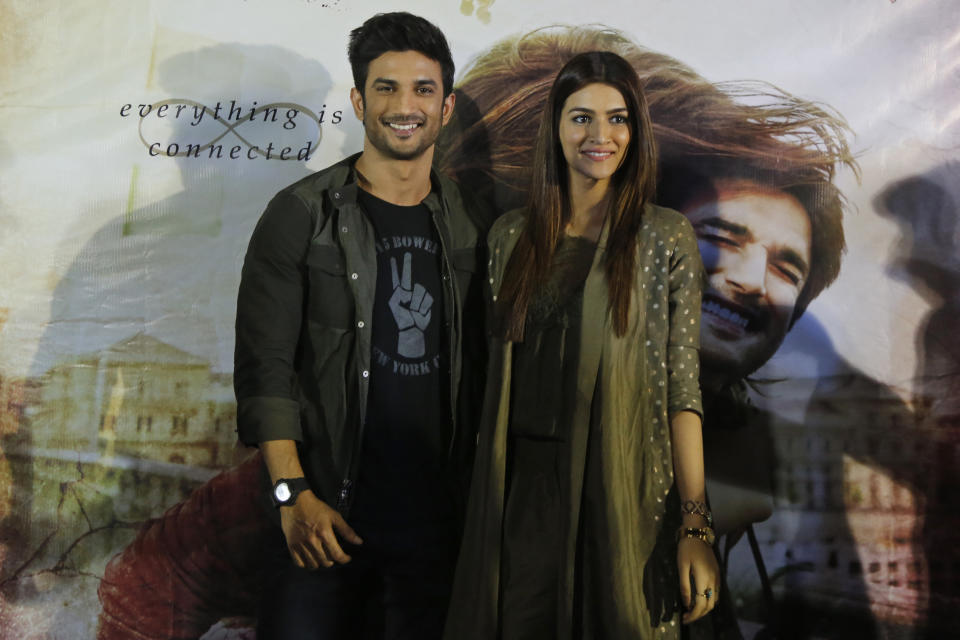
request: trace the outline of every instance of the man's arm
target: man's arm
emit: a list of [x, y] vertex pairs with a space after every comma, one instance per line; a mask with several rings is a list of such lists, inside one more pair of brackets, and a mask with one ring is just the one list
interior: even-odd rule
[[[336, 533], [352, 544], [359, 545], [363, 542], [337, 511], [316, 497], [311, 490], [299, 494], [293, 505], [280, 507], [281, 525], [292, 558], [297, 567], [312, 569], [332, 566], [334, 562], [342, 564], [350, 561], [350, 556], [344, 552], [339, 543]], [[272, 440], [261, 442], [260, 446], [272, 483], [282, 478], [299, 478], [304, 476], [294, 440]]]
[[[245, 258], [238, 297], [234, 383], [238, 404], [238, 432], [241, 442], [261, 448], [272, 482], [282, 478], [300, 478], [305, 476], [296, 445], [302, 437], [294, 364], [301, 328], [306, 277], [304, 267], [313, 227], [310, 211], [298, 197], [283, 193], [272, 200], [255, 229]], [[297, 566], [313, 569], [349, 560], [337, 541], [335, 530], [355, 545], [362, 542], [339, 514], [309, 491], [300, 494], [293, 505], [280, 507], [281, 524], [292, 558]]]
[[301, 330], [304, 292], [306, 285], [305, 263], [313, 227], [310, 211], [300, 198], [282, 192], [271, 201], [254, 230], [244, 261], [237, 302], [234, 384], [238, 405], [238, 436], [244, 444], [253, 445], [266, 440], [302, 440], [299, 402], [294, 364]]

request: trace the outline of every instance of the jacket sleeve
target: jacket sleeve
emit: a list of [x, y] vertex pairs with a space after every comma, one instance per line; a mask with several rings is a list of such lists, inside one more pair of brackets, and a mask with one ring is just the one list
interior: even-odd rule
[[691, 410], [702, 416], [702, 402], [699, 384], [699, 349], [701, 302], [704, 274], [695, 234], [686, 218], [679, 218], [680, 224], [675, 230], [675, 242], [670, 259], [669, 288], [669, 333], [667, 353], [668, 381], [668, 411], [670, 416], [684, 410]]
[[238, 407], [237, 421], [239, 440], [249, 446], [268, 440], [289, 439], [302, 440], [297, 384], [294, 366], [302, 320], [304, 293], [307, 278], [305, 263], [313, 226], [309, 208], [299, 197], [282, 192], [271, 201], [253, 232], [243, 264], [237, 304], [234, 384]]

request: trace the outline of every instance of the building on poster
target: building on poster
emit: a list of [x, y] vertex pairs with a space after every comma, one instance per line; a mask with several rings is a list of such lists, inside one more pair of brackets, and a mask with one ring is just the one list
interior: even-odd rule
[[39, 403], [31, 419], [34, 449], [66, 450], [95, 454], [107, 459], [120, 456], [218, 469], [231, 462], [235, 446], [235, 406], [229, 377], [212, 375], [209, 362], [141, 333], [98, 352], [76, 356], [51, 368], [43, 378]]

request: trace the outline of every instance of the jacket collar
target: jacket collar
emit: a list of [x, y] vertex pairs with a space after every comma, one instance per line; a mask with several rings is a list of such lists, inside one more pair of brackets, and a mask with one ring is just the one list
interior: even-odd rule
[[[348, 157], [331, 167], [331, 188], [330, 195], [336, 208], [348, 205], [356, 205], [359, 187], [358, 182], [358, 176], [355, 165], [361, 153], [357, 153]], [[422, 202], [433, 211], [445, 211], [443, 195], [442, 179], [435, 169], [431, 167], [430, 174], [431, 190]]]

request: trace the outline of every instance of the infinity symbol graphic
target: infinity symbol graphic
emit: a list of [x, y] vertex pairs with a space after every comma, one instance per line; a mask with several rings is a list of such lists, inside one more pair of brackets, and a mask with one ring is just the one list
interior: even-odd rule
[[[300, 114], [304, 114], [317, 124], [317, 139], [311, 142], [315, 149], [322, 137], [322, 127], [316, 114], [307, 108], [295, 103], [279, 102], [260, 106], [247, 116], [239, 119], [233, 124], [222, 118], [216, 117], [215, 112], [202, 103], [186, 99], [167, 99], [153, 103], [153, 111], [164, 105], [186, 105], [202, 109], [203, 116], [210, 114], [210, 120], [220, 123], [224, 128], [223, 133], [196, 149], [194, 153], [200, 153], [209, 149], [232, 132], [247, 148], [262, 156], [266, 157], [266, 153], [256, 145], [244, 138], [236, 129], [240, 126], [252, 121], [256, 115], [272, 109], [295, 109]], [[138, 125], [138, 135], [145, 147], [149, 149], [152, 145], [144, 138], [143, 123], [147, 116], [141, 116]], [[168, 157], [185, 157], [190, 155], [190, 151], [179, 151], [174, 154], [163, 154]], [[281, 160], [297, 160], [296, 156]], [[276, 155], [270, 159], [280, 159]]]

